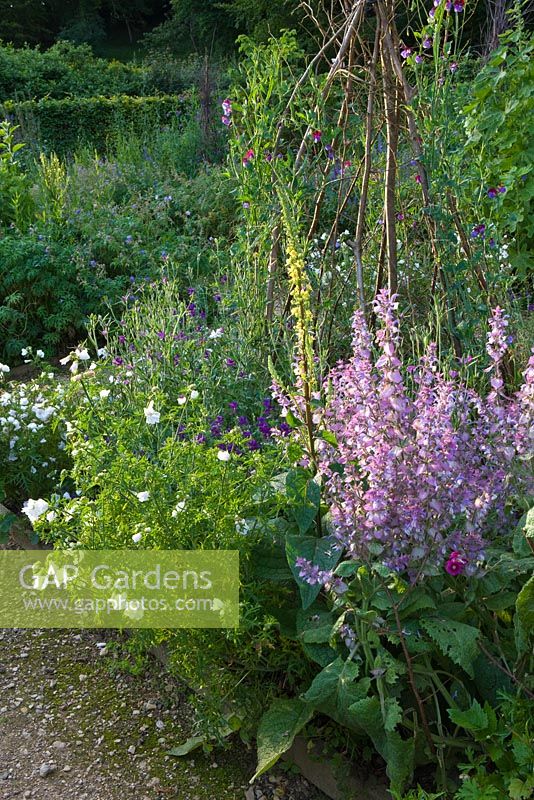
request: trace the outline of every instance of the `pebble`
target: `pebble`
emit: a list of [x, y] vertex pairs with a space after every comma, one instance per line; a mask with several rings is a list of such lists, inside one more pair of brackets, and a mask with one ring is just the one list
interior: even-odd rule
[[39, 773], [40, 777], [45, 778], [52, 774], [56, 771], [56, 766], [52, 764], [46, 763], [42, 763], [39, 769]]

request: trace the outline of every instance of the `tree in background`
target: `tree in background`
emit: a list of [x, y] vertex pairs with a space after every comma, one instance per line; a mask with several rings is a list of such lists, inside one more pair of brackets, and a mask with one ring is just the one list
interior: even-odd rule
[[41, 0], [0, 0], [0, 39], [12, 42], [17, 45], [22, 45], [26, 42], [32, 44], [36, 44], [45, 41], [53, 41], [54, 35], [49, 10], [46, 3]]

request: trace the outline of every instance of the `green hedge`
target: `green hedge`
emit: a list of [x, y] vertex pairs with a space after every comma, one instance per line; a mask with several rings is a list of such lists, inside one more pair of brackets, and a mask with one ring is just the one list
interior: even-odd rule
[[154, 94], [156, 87], [151, 83], [149, 69], [145, 66], [133, 63], [124, 64], [95, 57], [90, 46], [61, 42], [45, 51], [25, 46], [17, 48], [10, 44], [0, 44], [0, 101], [39, 99], [46, 97], [61, 99], [66, 97], [104, 95], [109, 96], [121, 94], [139, 96]]
[[189, 117], [194, 107], [194, 96], [184, 94], [179, 96], [167, 95], [140, 97], [121, 95], [110, 97], [85, 97], [58, 99], [43, 99], [18, 102], [6, 101], [0, 104], [0, 113], [21, 127], [19, 133], [23, 140], [39, 149], [65, 155], [74, 151], [82, 145], [88, 145], [95, 148], [100, 152], [105, 152], [121, 133], [148, 137], [155, 126], [179, 124]]

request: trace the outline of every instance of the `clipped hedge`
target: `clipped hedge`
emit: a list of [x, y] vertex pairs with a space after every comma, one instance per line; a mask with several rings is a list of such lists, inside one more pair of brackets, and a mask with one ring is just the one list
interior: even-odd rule
[[6, 101], [0, 105], [1, 114], [21, 127], [19, 133], [22, 139], [41, 150], [66, 154], [71, 153], [82, 145], [89, 145], [104, 153], [119, 133], [136, 135], [142, 137], [158, 126], [178, 124], [189, 116], [194, 107], [194, 99], [191, 94], [138, 97], [124, 95], [52, 99], [48, 98], [18, 102]]

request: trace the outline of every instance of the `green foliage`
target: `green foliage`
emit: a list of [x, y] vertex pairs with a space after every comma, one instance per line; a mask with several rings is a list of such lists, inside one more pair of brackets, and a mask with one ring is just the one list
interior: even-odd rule
[[88, 45], [75, 45], [62, 40], [45, 51], [25, 46], [17, 48], [10, 44], [0, 45], [0, 101], [13, 100], [62, 99], [75, 96], [79, 97], [153, 94], [147, 67], [96, 58]]
[[[21, 348], [30, 344], [53, 352], [65, 340], [73, 341], [81, 335], [89, 314], [101, 307], [100, 296], [95, 294], [92, 284], [93, 276], [89, 265], [78, 264], [73, 245], [25, 233], [14, 231], [0, 239], [0, 336], [2, 357], [14, 359], [19, 355]], [[117, 296], [125, 283], [125, 278], [107, 278], [102, 276], [99, 290]]]
[[6, 121], [2, 121], [0, 125], [0, 226], [13, 224], [20, 228], [25, 228], [30, 220], [33, 204], [30, 192], [30, 187], [28, 179], [16, 157], [17, 153], [25, 146], [21, 143], [15, 141], [15, 131], [18, 129]]
[[534, 111], [534, 99], [531, 88], [534, 77], [534, 38], [522, 29], [522, 25], [517, 25], [501, 37], [500, 45], [483, 68], [479, 70], [472, 85], [470, 101], [463, 110], [465, 127], [467, 134], [467, 154], [477, 162], [485, 190], [503, 185], [507, 192], [497, 203], [485, 198], [486, 213], [494, 218], [497, 230], [511, 239], [511, 262], [521, 278], [525, 278], [532, 266], [531, 254], [534, 241], [534, 175], [532, 167], [534, 156], [530, 121]]
[[111, 142], [115, 142], [119, 131], [150, 140], [154, 130], [162, 126], [179, 128], [189, 116], [193, 105], [189, 97], [160, 95], [148, 97], [134, 97], [119, 95], [112, 97], [101, 96], [58, 99], [45, 99], [16, 102], [8, 100], [3, 103], [3, 113], [17, 120], [24, 135], [34, 139], [35, 143], [47, 151], [52, 150], [60, 154], [72, 153], [82, 145], [87, 145], [103, 153], [107, 151]]
[[534, 792], [534, 766], [532, 724], [529, 702], [519, 697], [502, 696], [496, 710], [486, 703], [483, 709], [475, 701], [467, 711], [449, 710], [450, 717], [459, 727], [467, 730], [482, 749], [482, 755], [476, 754], [473, 748], [468, 751], [468, 762], [460, 765], [464, 780], [454, 800], [489, 800], [505, 798], [512, 800], [528, 800]]

